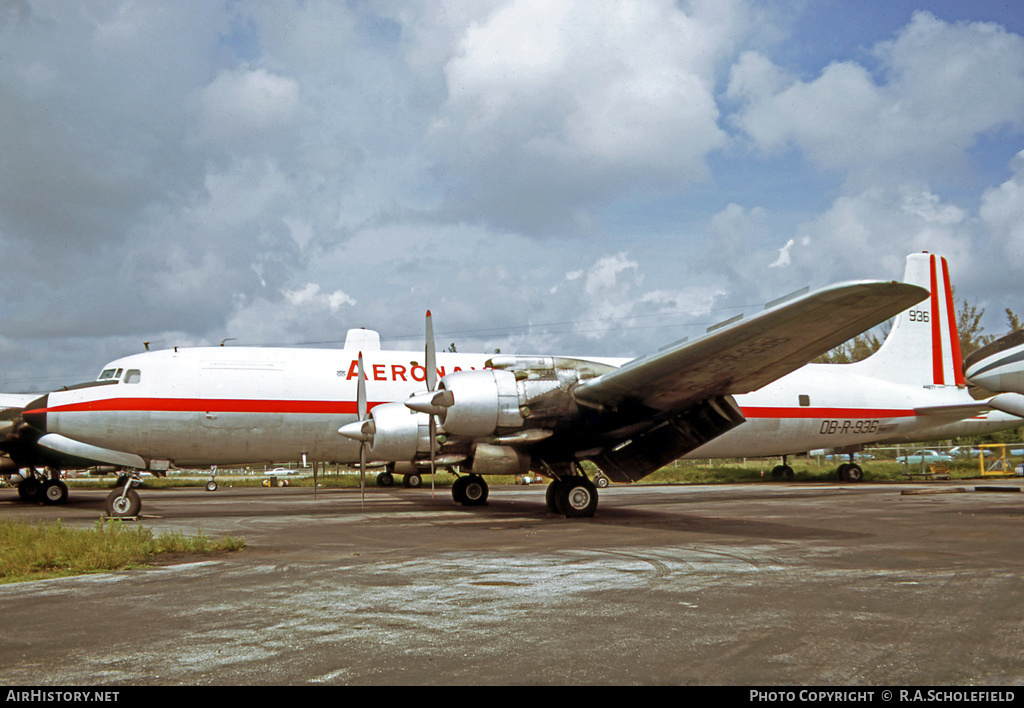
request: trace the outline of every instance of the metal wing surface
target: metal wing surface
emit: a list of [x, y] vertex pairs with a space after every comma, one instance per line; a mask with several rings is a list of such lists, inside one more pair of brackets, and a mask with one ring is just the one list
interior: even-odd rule
[[659, 411], [672, 411], [712, 396], [737, 394], [753, 391], [793, 371], [836, 346], [905, 310], [928, 296], [927, 289], [896, 281], [859, 281], [831, 286], [797, 298], [730, 325], [717, 329], [694, 341], [683, 343], [653, 355], [631, 361], [618, 369], [582, 383], [576, 389], [576, 397], [582, 401], [614, 407], [628, 401]]

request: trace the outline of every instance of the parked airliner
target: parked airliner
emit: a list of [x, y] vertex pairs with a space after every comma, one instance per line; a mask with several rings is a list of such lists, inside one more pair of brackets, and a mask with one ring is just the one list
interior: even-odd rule
[[975, 351], [965, 362], [965, 373], [969, 383], [979, 387], [985, 392], [991, 393], [1014, 392], [1024, 394], [1024, 330], [1016, 330]]
[[[785, 455], [820, 447], [851, 448], [867, 442], [927, 434], [989, 410], [986, 404], [969, 398], [960, 369], [946, 261], [926, 253], [908, 257], [907, 282], [854, 282], [821, 289], [639, 360], [435, 353], [431, 334], [423, 353], [379, 350], [379, 338], [370, 330], [356, 330], [341, 350], [234, 347], [180, 348], [132, 355], [109, 363], [95, 381], [48, 394], [25, 405], [2, 446], [14, 467], [33, 467], [41, 454], [141, 470], [309, 459], [324, 462], [379, 461], [459, 467], [452, 498], [464, 505], [482, 504], [488, 496], [484, 475], [533, 471], [553, 479], [546, 494], [549, 510], [567, 516], [592, 516], [597, 506], [597, 491], [579, 463], [589, 459], [614, 482], [636, 481], [676, 458]], [[859, 365], [805, 365], [811, 359], [898, 313], [892, 332], [879, 352]], [[142, 504], [130, 483], [110, 493], [106, 509], [111, 516], [136, 516]], [[845, 476], [856, 479], [861, 471], [853, 464]]]

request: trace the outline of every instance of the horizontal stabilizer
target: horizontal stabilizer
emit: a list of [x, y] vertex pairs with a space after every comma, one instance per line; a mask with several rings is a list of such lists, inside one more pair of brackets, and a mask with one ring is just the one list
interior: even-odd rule
[[1001, 394], [991, 399], [988, 403], [991, 408], [1013, 415], [1024, 418], [1024, 395], [1018, 393], [1013, 392]]
[[921, 416], [937, 416], [950, 417], [959, 419], [972, 417], [992, 408], [987, 401], [978, 401], [969, 403], [945, 405], [918, 407], [914, 409], [915, 414]]

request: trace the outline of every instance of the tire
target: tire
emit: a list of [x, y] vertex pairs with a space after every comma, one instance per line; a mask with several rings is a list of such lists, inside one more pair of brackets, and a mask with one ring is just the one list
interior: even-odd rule
[[561, 483], [559, 479], [553, 479], [548, 486], [545, 498], [548, 511], [554, 514], [560, 514], [560, 512], [556, 502], [556, 499]]
[[207, 491], [212, 492], [217, 490], [218, 486], [215, 480], [211, 480], [207, 482], [206, 487], [205, 487]]
[[463, 506], [481, 506], [486, 504], [489, 492], [488, 486], [482, 477], [475, 475], [470, 475], [467, 479], [462, 491], [464, 499]]
[[858, 464], [848, 464], [842, 474], [844, 481], [851, 482], [860, 482], [863, 478], [863, 470]]
[[385, 472], [378, 474], [376, 480], [377, 486], [384, 487], [391, 487], [394, 483], [394, 479], [392, 474], [388, 472]]
[[594, 480], [595, 485], [599, 488], [605, 488], [609, 487], [610, 483], [609, 479], [603, 475], [597, 475]]
[[25, 501], [39, 501], [42, 497], [43, 490], [42, 485], [38, 479], [34, 477], [29, 477], [22, 480], [18, 485], [18, 493], [20, 498]]
[[42, 497], [45, 504], [51, 505], [66, 504], [68, 497], [68, 488], [66, 484], [60, 480], [49, 479], [43, 484], [42, 491]]
[[451, 491], [454, 502], [461, 505], [465, 503], [465, 493], [464, 488], [468, 481], [468, 477], [462, 476], [464, 477], [459, 477], [452, 483]]
[[403, 476], [403, 486], [407, 488], [419, 488], [422, 484], [422, 477], [418, 474], [409, 474]]
[[563, 480], [555, 496], [555, 501], [559, 512], [566, 518], [588, 518], [593, 516], [596, 510], [598, 502], [598, 495], [596, 486], [584, 477], [571, 477]]
[[108, 517], [115, 518], [130, 518], [137, 517], [141, 508], [141, 500], [137, 492], [133, 489], [129, 488], [126, 496], [122, 496], [123, 488], [115, 488], [108, 496], [105, 503], [105, 511]]

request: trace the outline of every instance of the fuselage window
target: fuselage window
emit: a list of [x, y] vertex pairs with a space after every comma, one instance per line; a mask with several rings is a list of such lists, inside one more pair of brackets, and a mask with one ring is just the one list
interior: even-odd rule
[[124, 383], [128, 384], [135, 383], [139, 383], [141, 379], [141, 374], [140, 370], [134, 369], [130, 369], [125, 373]]

